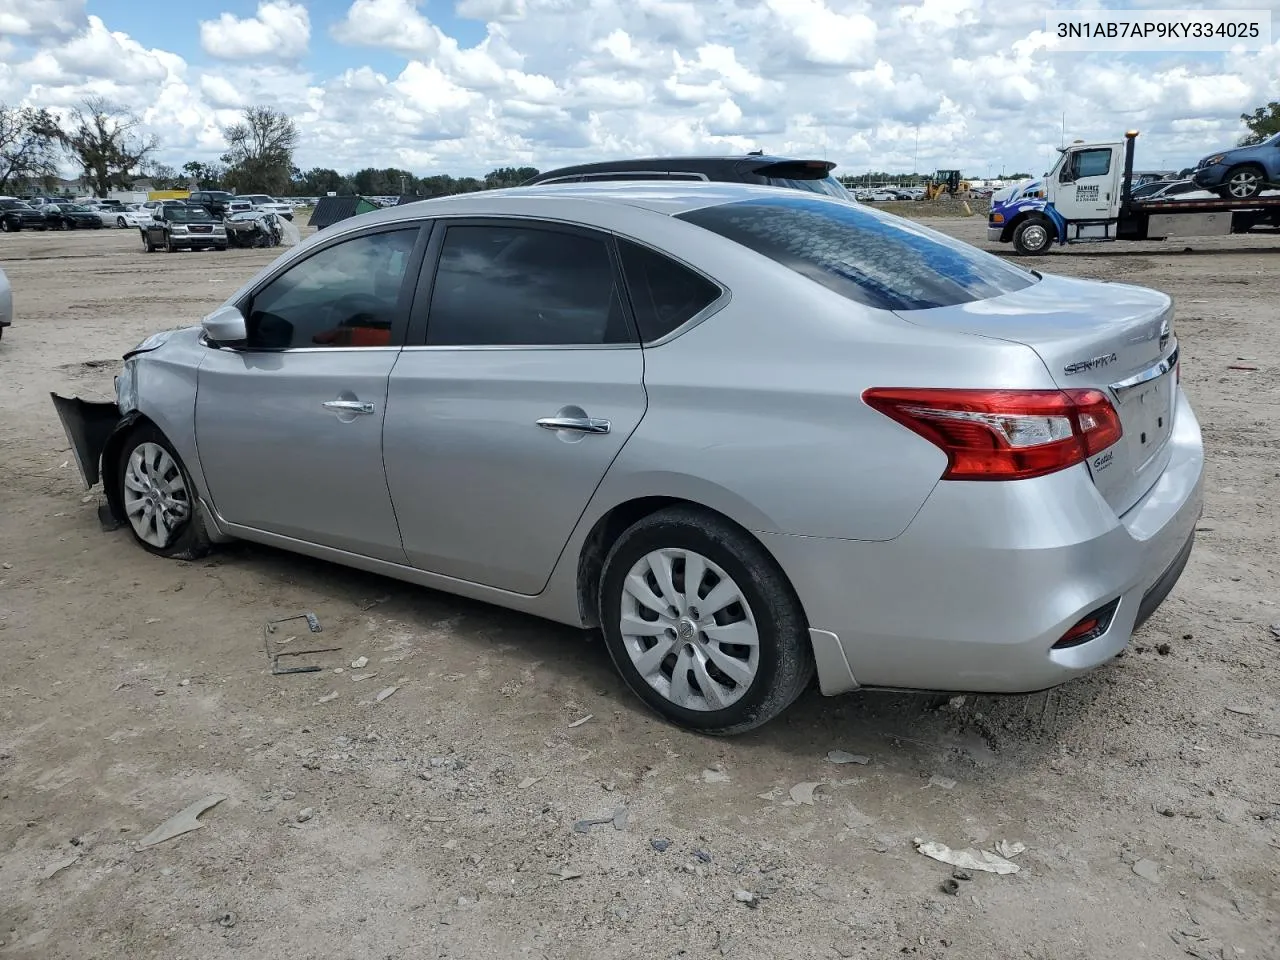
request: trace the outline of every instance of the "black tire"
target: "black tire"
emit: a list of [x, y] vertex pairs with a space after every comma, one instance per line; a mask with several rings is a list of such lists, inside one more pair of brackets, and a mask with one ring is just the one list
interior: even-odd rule
[[225, 244], [214, 245], [213, 249], [220, 252], [225, 252], [229, 247]]
[[171, 235], [166, 235], [164, 243], [164, 248], [166, 252], [171, 254], [177, 252], [178, 249], [175, 245]]
[[155, 252], [156, 248], [145, 229], [140, 229], [140, 233], [144, 252], [149, 253]]
[[117, 228], [127, 228], [127, 224], [124, 218], [122, 216], [117, 218]]
[[1246, 164], [1229, 170], [1217, 192], [1221, 198], [1231, 200], [1247, 200], [1258, 196], [1265, 187], [1266, 175], [1264, 169], [1252, 164]]
[[11, 224], [9, 220], [5, 219], [0, 219], [0, 231], [5, 232], [13, 232], [19, 228], [15, 225]]
[[[120, 455], [115, 467], [121, 498], [122, 519], [136, 542], [150, 553], [167, 558], [190, 560], [198, 559], [209, 552], [212, 545], [204, 527], [190, 476], [177, 452], [159, 429], [148, 423], [140, 426], [128, 435], [121, 445]], [[153, 443], [165, 450], [181, 474], [187, 495], [188, 509], [186, 519], [174, 527], [167, 543], [163, 547], [148, 543], [138, 533], [123, 512], [123, 504], [126, 491], [125, 480], [130, 459], [137, 448], [145, 443]]]
[[1056, 237], [1056, 231], [1051, 221], [1043, 217], [1028, 217], [1015, 228], [1012, 239], [1015, 252], [1021, 256], [1041, 256], [1048, 253]]
[[[806, 621], [801, 604], [777, 563], [750, 534], [719, 516], [693, 507], [673, 507], [654, 513], [631, 526], [617, 539], [604, 561], [598, 599], [599, 615], [606, 646], [617, 669], [633, 692], [673, 724], [709, 734], [731, 735], [755, 728], [780, 715], [809, 685], [816, 670]], [[745, 693], [728, 707], [716, 710], [695, 710], [677, 705], [653, 688], [638, 671], [624, 645], [620, 623], [624, 582], [633, 566], [649, 553], [663, 548], [692, 549], [719, 567], [739, 586], [755, 618], [759, 641], [759, 665]]]

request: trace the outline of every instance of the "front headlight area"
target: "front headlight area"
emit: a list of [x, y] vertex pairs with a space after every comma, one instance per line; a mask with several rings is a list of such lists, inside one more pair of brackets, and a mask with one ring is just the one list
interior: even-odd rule
[[137, 409], [137, 388], [136, 367], [138, 356], [129, 356], [124, 362], [122, 369], [115, 379], [116, 402], [122, 416]]

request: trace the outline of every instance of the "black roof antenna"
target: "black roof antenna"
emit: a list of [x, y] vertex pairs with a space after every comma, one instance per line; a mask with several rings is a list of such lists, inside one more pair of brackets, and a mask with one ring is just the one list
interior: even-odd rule
[[758, 149], [748, 153], [749, 156], [763, 156], [763, 149]]

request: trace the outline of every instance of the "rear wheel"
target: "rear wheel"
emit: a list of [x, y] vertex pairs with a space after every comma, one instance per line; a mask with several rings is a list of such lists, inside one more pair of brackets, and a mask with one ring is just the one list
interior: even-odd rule
[[126, 228], [127, 224], [123, 216], [117, 217], [116, 223], [119, 228]]
[[1013, 245], [1016, 253], [1025, 256], [1038, 256], [1047, 253], [1054, 239], [1054, 228], [1048, 220], [1037, 217], [1024, 220], [1015, 228], [1013, 236]]
[[630, 688], [663, 716], [678, 725], [713, 734], [733, 734], [759, 726], [776, 717], [797, 698], [814, 676], [814, 663], [804, 615], [795, 593], [774, 561], [751, 535], [716, 515], [689, 507], [665, 509], [639, 521], [622, 534], [605, 560], [599, 595], [600, 620], [610, 656]]
[[12, 232], [18, 228], [6, 219], [0, 219], [0, 232]]
[[1220, 196], [1225, 199], [1238, 200], [1246, 200], [1257, 196], [1262, 190], [1265, 182], [1264, 171], [1257, 167], [1251, 165], [1237, 168], [1230, 170], [1218, 191]]
[[122, 510], [135, 539], [148, 551], [161, 556], [183, 559], [195, 559], [207, 552], [210, 545], [195, 502], [194, 487], [178, 455], [160, 431], [149, 423], [137, 429], [124, 441], [118, 466]]

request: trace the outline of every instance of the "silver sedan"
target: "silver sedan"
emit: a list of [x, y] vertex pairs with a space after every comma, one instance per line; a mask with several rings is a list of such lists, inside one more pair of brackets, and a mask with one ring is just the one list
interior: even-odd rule
[[1180, 386], [1170, 298], [1144, 288], [1043, 276], [886, 213], [816, 195], [742, 184], [603, 184], [516, 188], [409, 204], [350, 219], [284, 254], [197, 326], [155, 334], [125, 356], [114, 405], [56, 398], [81, 468], [147, 551], [190, 558], [231, 537], [261, 542], [601, 632], [629, 687], [672, 722], [716, 734], [747, 730], [779, 714], [815, 679], [826, 695], [872, 686], [960, 691], [1029, 691], [1058, 684], [1112, 659], [1172, 588], [1187, 560], [1201, 503], [1202, 448], [1199, 427]]
[[13, 301], [11, 285], [4, 271], [0, 268], [0, 339], [5, 331], [12, 323], [13, 317]]

